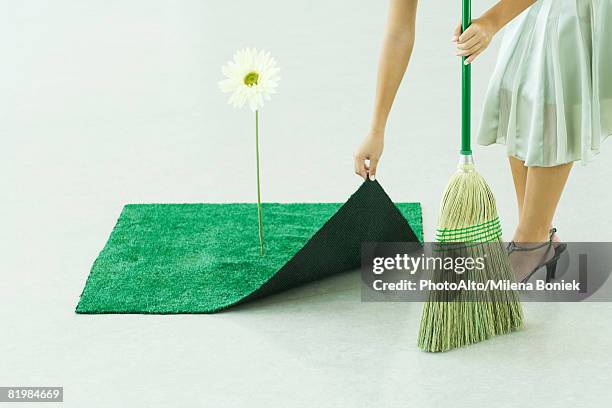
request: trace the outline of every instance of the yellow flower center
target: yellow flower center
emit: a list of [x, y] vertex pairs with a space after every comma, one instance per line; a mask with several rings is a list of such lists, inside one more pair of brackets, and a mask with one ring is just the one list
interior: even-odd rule
[[258, 84], [259, 76], [260, 75], [256, 72], [249, 72], [244, 78], [244, 84], [250, 87]]

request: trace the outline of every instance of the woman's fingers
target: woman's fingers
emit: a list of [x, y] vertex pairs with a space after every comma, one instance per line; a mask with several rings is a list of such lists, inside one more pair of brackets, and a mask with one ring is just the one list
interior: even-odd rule
[[457, 44], [457, 48], [463, 50], [469, 49], [473, 47], [482, 40], [482, 36], [479, 35], [475, 35], [468, 40], [464, 42], [458, 42]]
[[458, 41], [461, 34], [461, 31], [462, 27], [461, 23], [462, 22], [458, 23], [454, 30], [453, 35], [451, 40], [452, 42], [456, 42]]
[[368, 174], [370, 174], [370, 179], [374, 180], [379, 159], [381, 157], [384, 145], [384, 131], [376, 130], [370, 132], [354, 154], [354, 172], [364, 179], [368, 179]]
[[463, 35], [458, 39], [456, 56], [466, 57], [465, 64], [469, 64], [474, 61], [476, 57], [486, 49], [490, 41], [490, 39], [485, 29], [481, 27], [477, 22], [467, 29], [464, 34], [469, 34], [464, 37]]
[[461, 49], [457, 50], [456, 55], [459, 56], [469, 56], [477, 52], [481, 51], [483, 47], [483, 42], [479, 42], [475, 44], [475, 45], [468, 49]]
[[463, 43], [467, 41], [473, 37], [473, 36], [477, 35], [479, 30], [477, 25], [473, 24], [470, 26], [459, 36], [458, 43]]
[[[495, 24], [493, 24], [486, 18], [483, 17], [478, 19], [473, 20], [471, 25], [462, 33], [458, 36], [456, 56], [465, 57], [465, 65], [469, 64], [473, 62], [488, 46], [496, 32]], [[454, 32], [457, 33], [457, 27]]]
[[367, 178], [367, 169], [365, 161], [366, 159], [362, 157], [356, 156], [355, 155], [354, 162], [355, 174], [359, 175], [360, 176], [365, 179]]
[[372, 159], [371, 161], [370, 159], [369, 172], [368, 170], [369, 175], [369, 179], [373, 181], [376, 179], [376, 174], [378, 162], [378, 159]]
[[354, 166], [355, 164], [355, 173], [365, 179], [369, 178], [372, 181], [376, 179], [377, 168], [379, 160], [375, 159], [368, 160], [367, 158], [361, 157], [355, 157]]
[[464, 63], [467, 65], [471, 63], [483, 52], [484, 48], [483, 48], [471, 55], [467, 58], [466, 59]]

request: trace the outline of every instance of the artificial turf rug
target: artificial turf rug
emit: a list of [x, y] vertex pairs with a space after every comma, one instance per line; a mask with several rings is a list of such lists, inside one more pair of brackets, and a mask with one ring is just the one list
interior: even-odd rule
[[284, 204], [263, 204], [266, 256], [260, 256], [256, 204], [126, 204], [106, 245], [94, 263], [77, 307], [76, 313], [142, 313], [163, 314], [186, 313], [213, 313], [234, 305], [292, 288], [305, 283], [360, 267], [361, 242], [395, 242], [422, 241], [421, 206], [417, 203], [393, 203], [377, 182], [365, 181], [346, 203]]

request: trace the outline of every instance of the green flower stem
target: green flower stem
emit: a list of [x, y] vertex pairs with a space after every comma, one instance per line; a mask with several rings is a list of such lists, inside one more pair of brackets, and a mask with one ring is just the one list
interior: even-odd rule
[[259, 236], [260, 244], [260, 255], [263, 256], [264, 254], [263, 225], [262, 220], [261, 195], [260, 186], [260, 181], [259, 146], [259, 132], [258, 130], [259, 126], [258, 113], [258, 109], [255, 112], [255, 118], [256, 150], [256, 155], [257, 177], [257, 188], [258, 210]]

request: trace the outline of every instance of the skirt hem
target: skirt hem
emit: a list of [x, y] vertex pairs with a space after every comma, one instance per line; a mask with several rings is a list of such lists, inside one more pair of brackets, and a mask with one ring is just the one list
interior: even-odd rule
[[[516, 152], [509, 149], [505, 140], [500, 139], [496, 139], [490, 142], [478, 141], [477, 144], [482, 146], [499, 145], [507, 146], [507, 157], [513, 157], [524, 162], [526, 167], [553, 167], [575, 162], [580, 161], [581, 166], [585, 166], [593, 160], [596, 156], [600, 154], [601, 149], [590, 151], [590, 156], [585, 159], [580, 155], [576, 157], [568, 157], [566, 161], [547, 163], [541, 162], [529, 161]], [[612, 136], [612, 134], [605, 134], [601, 139], [602, 144], [608, 137]]]

